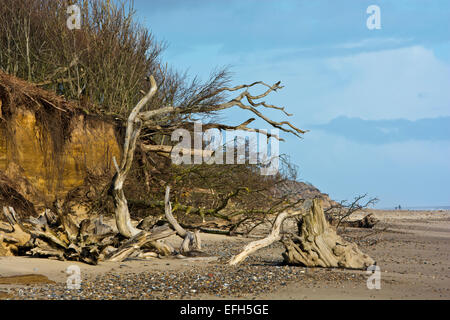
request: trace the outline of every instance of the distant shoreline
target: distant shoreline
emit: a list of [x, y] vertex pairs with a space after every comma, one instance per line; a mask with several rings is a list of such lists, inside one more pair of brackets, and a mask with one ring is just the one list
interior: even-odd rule
[[396, 209], [395, 207], [375, 208], [373, 209], [377, 210], [402, 211], [432, 211], [443, 210], [447, 211], [450, 210], [450, 206], [421, 206], [409, 207], [405, 206], [404, 208], [402, 205], [401, 209]]

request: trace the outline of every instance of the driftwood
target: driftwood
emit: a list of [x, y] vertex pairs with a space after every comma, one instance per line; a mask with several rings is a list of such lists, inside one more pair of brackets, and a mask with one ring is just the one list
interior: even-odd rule
[[370, 213], [361, 219], [353, 221], [340, 221], [339, 219], [331, 218], [333, 217], [327, 219], [330, 224], [334, 226], [337, 226], [338, 224], [343, 227], [364, 228], [372, 228], [380, 221], [371, 213]]
[[[58, 216], [53, 215], [47, 210], [37, 218], [29, 218], [24, 224], [19, 220], [13, 208], [3, 208], [3, 213], [9, 224], [9, 229], [3, 222], [0, 231], [0, 254], [4, 256], [13, 255], [22, 255], [55, 259], [78, 261], [94, 265], [101, 261], [122, 261], [131, 257], [146, 259], [177, 254], [178, 258], [185, 256], [195, 256], [197, 251], [201, 248], [200, 243], [199, 233], [187, 231], [181, 227], [171, 213], [170, 205], [166, 211], [171, 224], [153, 227], [150, 231], [142, 231], [128, 239], [117, 233], [112, 232], [112, 228], [103, 222], [102, 217], [93, 220], [85, 219], [78, 225], [68, 214], [62, 219], [52, 219]], [[176, 234], [184, 239], [179, 252], [161, 240]], [[47, 218], [52, 216], [51, 227]]]
[[159, 240], [167, 237], [176, 233], [170, 229], [165, 229], [167, 230], [162, 230], [158, 232], [151, 233], [143, 231], [126, 241], [115, 251], [106, 259], [112, 261], [122, 261], [129, 257], [135, 252], [140, 250], [146, 243]]
[[12, 232], [8, 234], [4, 234], [4, 241], [12, 243], [16, 246], [21, 246], [26, 244], [31, 239], [31, 235], [25, 231], [23, 226], [20, 222], [13, 208], [11, 207], [7, 208], [3, 206], [3, 213], [8, 222], [12, 228]]
[[299, 234], [293, 235], [291, 239], [287, 239], [283, 241], [286, 250], [283, 254], [284, 259], [287, 264], [294, 265], [299, 265], [309, 267], [338, 267], [354, 269], [365, 269], [369, 266], [374, 264], [374, 260], [359, 250], [356, 244], [345, 241], [337, 234], [334, 228], [330, 226], [326, 220], [320, 200], [314, 199], [312, 208], [301, 219], [298, 224]]
[[312, 200], [306, 200], [303, 204], [301, 208], [296, 210], [292, 209], [287, 210], [279, 214], [273, 224], [272, 229], [269, 235], [265, 238], [251, 242], [244, 248], [242, 252], [235, 256], [230, 259], [229, 264], [231, 265], [235, 265], [241, 262], [247, 258], [251, 254], [262, 248], [266, 247], [275, 242], [281, 240], [281, 231], [283, 222], [287, 218], [292, 217], [303, 214], [307, 211], [309, 211], [312, 205]]
[[[284, 259], [287, 264], [311, 267], [339, 267], [357, 269], [363, 269], [374, 263], [374, 260], [360, 251], [355, 244], [348, 243], [338, 236], [335, 231], [327, 222], [325, 218], [320, 199], [305, 200], [302, 207], [298, 209], [290, 209], [279, 214], [273, 224], [270, 234], [265, 238], [254, 241], [250, 243], [244, 248], [242, 252], [232, 258], [229, 262], [230, 265], [235, 265], [246, 259], [249, 255], [262, 248], [268, 246], [276, 241], [281, 240], [287, 250], [283, 254]], [[281, 231], [284, 220], [296, 216], [301, 216], [299, 224], [299, 235], [292, 235], [293, 239], [282, 239]]]

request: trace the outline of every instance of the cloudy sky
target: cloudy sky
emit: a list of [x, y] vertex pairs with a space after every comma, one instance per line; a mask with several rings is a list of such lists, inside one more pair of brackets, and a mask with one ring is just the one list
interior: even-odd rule
[[[366, 193], [380, 199], [378, 207], [409, 206], [437, 206], [450, 205], [450, 2], [446, 0], [421, 1], [411, 0], [355, 0], [351, 1], [299, 0], [136, 0], [135, 5], [140, 21], [152, 31], [159, 40], [167, 41], [169, 46], [164, 55], [167, 62], [179, 70], [188, 70], [190, 74], [206, 79], [215, 67], [230, 66], [235, 84], [260, 80], [274, 82], [281, 80], [285, 88], [273, 95], [268, 102], [282, 106], [295, 115], [288, 119], [301, 128], [310, 130], [302, 140], [284, 135], [286, 142], [280, 144], [280, 151], [289, 155], [299, 169], [299, 180], [311, 182], [336, 200], [352, 199], [357, 194]], [[379, 5], [381, 12], [381, 29], [368, 30], [366, 21], [370, 15], [365, 10], [371, 5]], [[246, 113], [227, 112], [223, 117], [232, 125], [248, 118]], [[260, 129], [268, 126], [258, 122]]]

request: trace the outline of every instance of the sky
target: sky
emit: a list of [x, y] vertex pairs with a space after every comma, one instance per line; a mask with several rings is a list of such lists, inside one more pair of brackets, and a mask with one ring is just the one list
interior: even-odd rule
[[[281, 135], [287, 141], [280, 144], [280, 152], [288, 154], [299, 170], [299, 180], [311, 183], [336, 200], [351, 200], [360, 193], [379, 198], [377, 208], [431, 206], [450, 206], [450, 1], [389, 0], [349, 0], [345, 1], [321, 0], [226, 0], [135, 0], [135, 8], [140, 22], [151, 30], [158, 40], [167, 41], [168, 47], [163, 55], [164, 60], [176, 69], [206, 79], [214, 69], [229, 66], [233, 76], [233, 84], [249, 83], [260, 80], [270, 83], [281, 81], [284, 88], [268, 97], [267, 102], [281, 106], [294, 115], [288, 119], [298, 127], [309, 130], [301, 139], [287, 135]], [[372, 13], [367, 13], [367, 7], [377, 5], [380, 9], [380, 28], [369, 29], [366, 23]], [[228, 124], [237, 124], [250, 118], [246, 112], [228, 111], [221, 116]], [[286, 119], [274, 110], [266, 114], [278, 120]], [[261, 129], [270, 129], [263, 121], [254, 124]]]

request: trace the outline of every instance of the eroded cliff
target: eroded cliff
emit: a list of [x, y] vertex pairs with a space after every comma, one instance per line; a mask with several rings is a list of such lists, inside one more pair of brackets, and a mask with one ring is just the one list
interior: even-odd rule
[[19, 213], [29, 210], [32, 202], [36, 210], [49, 206], [56, 198], [64, 199], [68, 192], [83, 185], [88, 175], [112, 174], [112, 156], [120, 160], [120, 136], [118, 126], [113, 120], [88, 115], [84, 111], [52, 93], [40, 89], [26, 82], [0, 72], [0, 205], [13, 205], [18, 208]]

